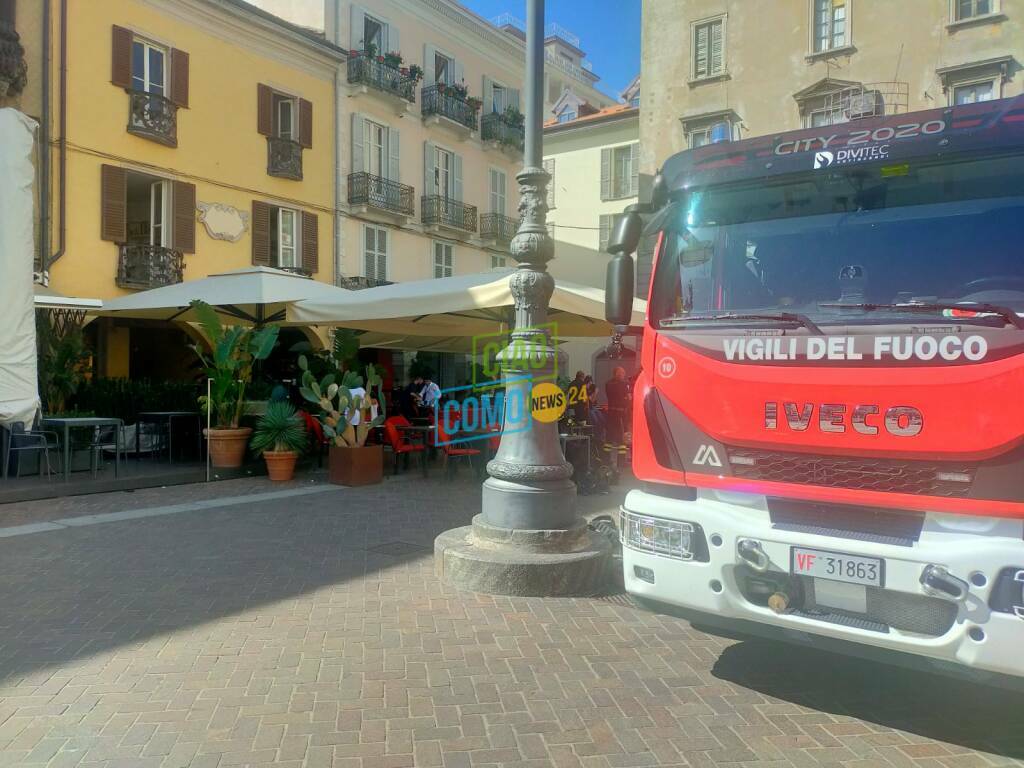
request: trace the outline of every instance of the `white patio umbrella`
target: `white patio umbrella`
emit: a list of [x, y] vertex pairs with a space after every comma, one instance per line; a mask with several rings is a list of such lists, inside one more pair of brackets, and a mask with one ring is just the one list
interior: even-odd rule
[[289, 307], [300, 300], [328, 301], [343, 305], [355, 292], [333, 286], [292, 272], [266, 267], [250, 267], [211, 275], [206, 278], [174, 284], [141, 292], [105, 302], [102, 311], [95, 314], [133, 318], [184, 321], [194, 321], [189, 305], [194, 300], [201, 300], [211, 305], [221, 314], [236, 321], [258, 325], [266, 323], [278, 323], [288, 321]]
[[[434, 337], [433, 349], [459, 348], [458, 339], [507, 330], [515, 301], [508, 282], [514, 270], [499, 270], [479, 274], [406, 282], [353, 292], [340, 300], [307, 299], [290, 306], [288, 317], [292, 321], [318, 325], [340, 326], [375, 332], [382, 342], [387, 341], [386, 334], [393, 335], [394, 341], [387, 346], [400, 347], [404, 337]], [[558, 336], [597, 337], [610, 335], [611, 327], [604, 319], [604, 290], [564, 281], [557, 281], [550, 303], [549, 321], [555, 324], [554, 333]], [[633, 324], [642, 325], [646, 303], [641, 300], [634, 300]], [[405, 348], [416, 348], [416, 340], [410, 338]]]

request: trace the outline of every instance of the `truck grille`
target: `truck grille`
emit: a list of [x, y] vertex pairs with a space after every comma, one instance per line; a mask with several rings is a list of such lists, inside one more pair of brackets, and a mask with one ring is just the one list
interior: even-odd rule
[[952, 627], [958, 613], [957, 604], [938, 598], [901, 592], [874, 587], [867, 587], [867, 610], [865, 614], [842, 612], [828, 607], [818, 606], [815, 599], [814, 579], [800, 576], [804, 589], [805, 599], [801, 614], [811, 618], [830, 620], [829, 616], [841, 616], [860, 619], [878, 624], [878, 631], [885, 631], [889, 628], [935, 637], [943, 635]]
[[740, 478], [848, 489], [957, 498], [967, 497], [976, 474], [974, 465], [933, 462], [832, 456], [766, 451], [729, 447], [728, 453], [733, 475]]

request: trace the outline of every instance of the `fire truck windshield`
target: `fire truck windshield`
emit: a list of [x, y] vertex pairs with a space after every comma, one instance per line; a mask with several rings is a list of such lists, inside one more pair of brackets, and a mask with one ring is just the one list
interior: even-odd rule
[[691, 190], [663, 214], [662, 243], [651, 299], [651, 322], [676, 325], [683, 319], [722, 315], [722, 325], [763, 314], [766, 321], [782, 313], [797, 313], [820, 325], [832, 323], [922, 322], [922, 313], [901, 313], [898, 308], [881, 306], [851, 312], [849, 305], [968, 302], [989, 303], [1024, 313], [1024, 155], [1003, 155], [971, 158], [955, 157], [896, 165], [863, 165]]

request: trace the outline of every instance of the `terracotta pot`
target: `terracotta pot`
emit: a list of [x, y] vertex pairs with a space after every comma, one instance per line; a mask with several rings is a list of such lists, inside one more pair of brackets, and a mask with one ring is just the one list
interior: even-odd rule
[[375, 484], [382, 482], [383, 476], [383, 449], [381, 445], [358, 447], [340, 447], [332, 445], [329, 452], [329, 481], [333, 484], [352, 486]]
[[209, 429], [203, 429], [208, 441], [208, 447], [212, 466], [218, 468], [239, 468], [243, 462], [247, 445], [253, 430], [248, 427], [223, 429], [219, 428]]
[[298, 457], [298, 453], [293, 451], [264, 451], [263, 456], [265, 460], [269, 479], [273, 481], [288, 481], [293, 479], [296, 462]]

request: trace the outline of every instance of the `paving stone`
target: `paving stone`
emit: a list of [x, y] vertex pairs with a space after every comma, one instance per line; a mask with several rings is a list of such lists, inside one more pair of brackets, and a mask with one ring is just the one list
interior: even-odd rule
[[[703, 634], [684, 622], [635, 609], [627, 600], [511, 598], [457, 593], [435, 579], [429, 546], [437, 532], [468, 523], [479, 506], [479, 485], [402, 475], [373, 488], [347, 489], [219, 507], [216, 499], [272, 490], [262, 479], [0, 507], [2, 525], [34, 525], [54, 520], [201, 502], [199, 509], [0, 538], [0, 766], [214, 768], [230, 765], [361, 768], [489, 768], [495, 766], [630, 768], [649, 766], [796, 768], [982, 768], [1024, 765], [1019, 718], [1024, 699], [1019, 695], [763, 641], [738, 642]], [[605, 497], [582, 497], [584, 512], [614, 511], [622, 490]]]

